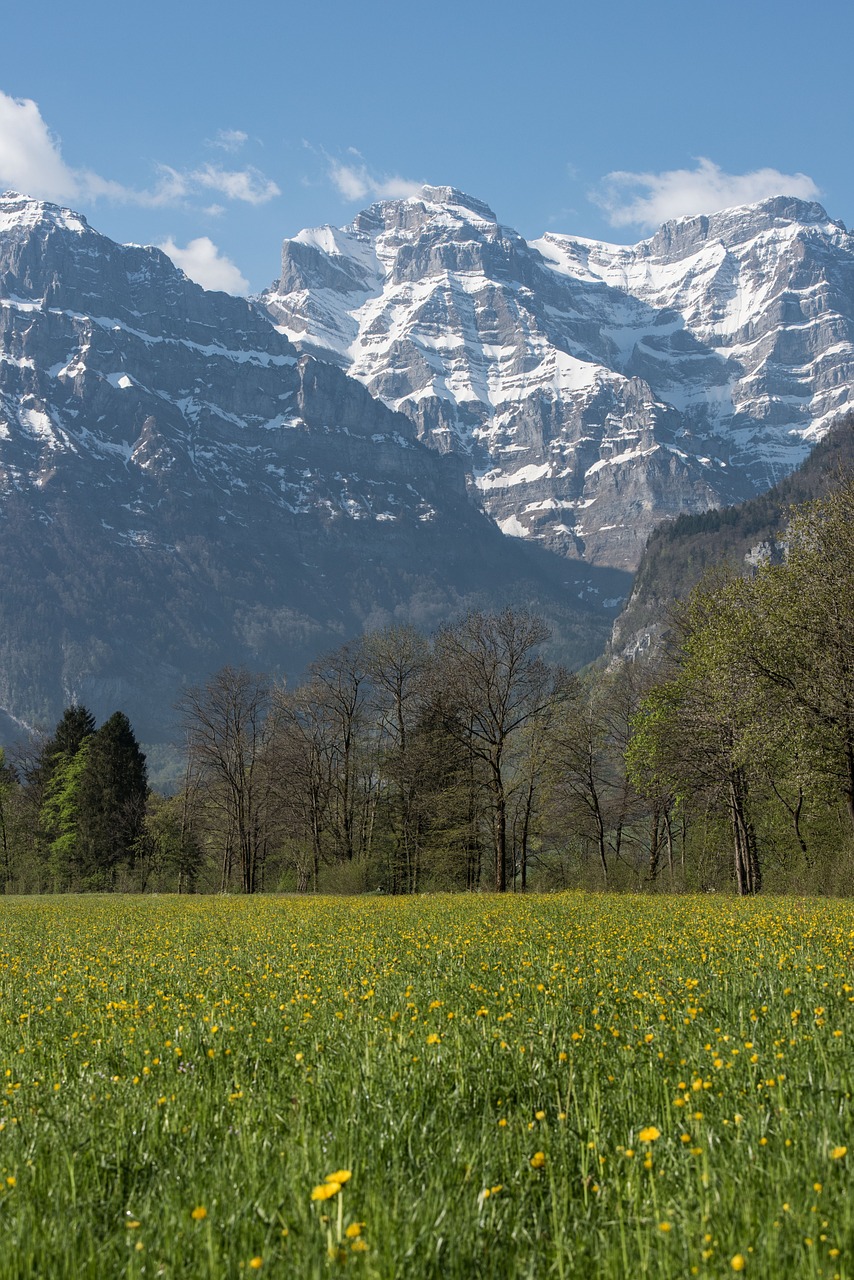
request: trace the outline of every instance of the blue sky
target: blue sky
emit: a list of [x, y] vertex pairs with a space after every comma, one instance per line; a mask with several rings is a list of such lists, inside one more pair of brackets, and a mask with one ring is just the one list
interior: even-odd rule
[[705, 211], [783, 191], [820, 198], [833, 218], [854, 223], [854, 89], [850, 72], [854, 5], [837, 0], [810, 7], [787, 0], [716, 0], [711, 6], [672, 0], [589, 4], [381, 0], [292, 2], [149, 0], [145, 6], [90, 0], [83, 7], [35, 0], [5, 8], [0, 66], [0, 184], [72, 205], [113, 239], [165, 245], [190, 275], [233, 291], [261, 289], [277, 275], [281, 239], [305, 226], [345, 223], [375, 198], [408, 192], [421, 182], [456, 186], [489, 202], [501, 220], [531, 239], [548, 230], [633, 242], [666, 217]]

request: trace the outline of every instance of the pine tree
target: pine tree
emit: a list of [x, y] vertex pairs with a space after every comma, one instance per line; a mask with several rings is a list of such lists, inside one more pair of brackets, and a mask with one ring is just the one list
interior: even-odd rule
[[133, 862], [135, 846], [143, 831], [147, 790], [146, 758], [140, 749], [127, 716], [121, 712], [115, 712], [88, 741], [88, 759], [81, 779], [79, 803], [79, 829], [87, 879], [92, 886], [107, 886], [117, 866], [122, 861]]

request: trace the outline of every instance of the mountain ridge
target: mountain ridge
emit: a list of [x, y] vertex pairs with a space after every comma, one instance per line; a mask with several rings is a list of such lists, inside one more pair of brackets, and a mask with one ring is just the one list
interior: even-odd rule
[[530, 243], [500, 223], [489, 207], [449, 188], [429, 187], [404, 200], [379, 200], [345, 227], [307, 230], [283, 243], [281, 279], [257, 299], [297, 345], [349, 369], [375, 396], [411, 417], [422, 440], [465, 459], [471, 490], [506, 534], [542, 542], [563, 555], [633, 569], [657, 520], [736, 501], [765, 488], [793, 468], [850, 402], [854, 374], [854, 238], [817, 203], [782, 196], [713, 215], [674, 220], [637, 246], [614, 246], [552, 233]]

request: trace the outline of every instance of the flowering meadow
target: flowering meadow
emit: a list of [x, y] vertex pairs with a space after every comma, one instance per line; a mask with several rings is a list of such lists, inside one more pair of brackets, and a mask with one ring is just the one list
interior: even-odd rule
[[854, 904], [818, 900], [571, 895], [386, 898], [73, 897], [0, 902], [0, 1068], [5, 1079], [0, 1121], [0, 1277], [237, 1276], [498, 1277], [843, 1277], [853, 1275], [854, 1225], [851, 1037], [854, 1033]]

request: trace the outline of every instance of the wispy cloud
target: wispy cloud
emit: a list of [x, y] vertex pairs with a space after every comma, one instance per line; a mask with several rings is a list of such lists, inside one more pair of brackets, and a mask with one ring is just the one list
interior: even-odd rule
[[158, 246], [190, 278], [209, 290], [219, 290], [236, 295], [247, 294], [250, 284], [236, 265], [226, 256], [220, 253], [216, 245], [206, 236], [190, 240], [184, 248], [179, 247], [171, 237]]
[[[136, 189], [103, 177], [90, 170], [70, 167], [64, 160], [59, 140], [52, 135], [35, 102], [29, 99], [15, 99], [0, 91], [0, 186], [15, 188], [30, 196], [52, 200], [104, 199], [150, 207], [168, 206], [189, 201], [195, 196], [212, 191], [229, 200], [261, 205], [281, 194], [278, 185], [253, 166], [230, 170], [210, 162], [187, 171], [160, 164], [154, 185], [145, 189]], [[225, 131], [234, 139], [240, 131]]]
[[349, 163], [324, 154], [329, 177], [340, 194], [348, 201], [359, 201], [369, 198], [391, 199], [408, 197], [419, 193], [424, 183], [407, 179], [397, 175], [378, 175], [370, 171], [360, 153], [352, 148], [349, 154], [354, 158]]
[[241, 170], [229, 170], [209, 163], [193, 170], [180, 170], [164, 165], [159, 166], [160, 178], [153, 190], [134, 193], [139, 203], [154, 205], [168, 205], [190, 198], [201, 190], [213, 191], [229, 199], [256, 205], [266, 203], [280, 194], [279, 186], [258, 170], [251, 166]]
[[216, 147], [231, 153], [239, 151], [248, 140], [249, 135], [244, 131], [236, 129], [220, 129], [213, 138], [209, 140], [208, 145]]
[[606, 211], [612, 226], [636, 225], [650, 230], [670, 219], [686, 215], [708, 214], [724, 208], [752, 203], [780, 194], [807, 199], [815, 198], [821, 194], [815, 182], [804, 173], [788, 174], [772, 168], [762, 168], [741, 175], [728, 174], [710, 159], [699, 157], [695, 169], [678, 169], [658, 173], [614, 171], [605, 176], [599, 189], [591, 193], [592, 200]]

